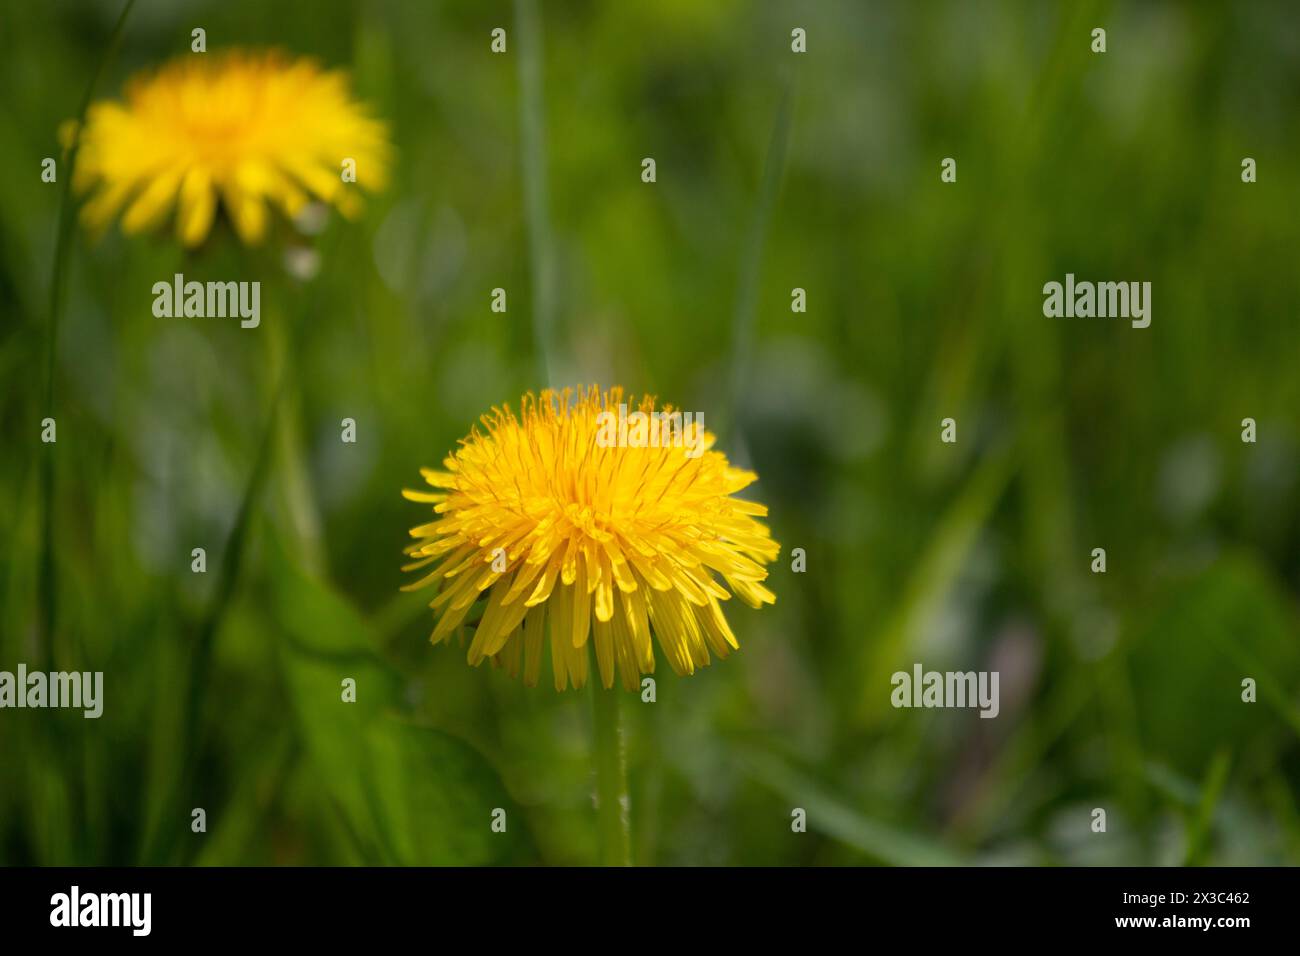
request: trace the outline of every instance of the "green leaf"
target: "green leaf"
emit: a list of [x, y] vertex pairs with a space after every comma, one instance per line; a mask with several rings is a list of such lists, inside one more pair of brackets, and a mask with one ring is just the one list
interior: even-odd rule
[[[1129, 658], [1134, 687], [1142, 689], [1136, 699], [1138, 728], [1144, 751], [1150, 760], [1164, 763], [1186, 777], [1200, 778], [1219, 751], [1237, 749], [1245, 739], [1262, 744], [1269, 736], [1278, 741], [1288, 724], [1294, 733], [1300, 722], [1292, 700], [1300, 675], [1300, 654], [1295, 615], [1285, 595], [1267, 570], [1245, 555], [1228, 554], [1202, 573], [1172, 586], [1147, 624], [1130, 643]], [[1248, 676], [1257, 682], [1258, 703], [1242, 702], [1242, 680]]]
[[[498, 774], [481, 754], [467, 743], [434, 729], [418, 725], [400, 712], [402, 681], [377, 655], [365, 622], [349, 604], [323, 584], [290, 565], [277, 545], [272, 559], [274, 613], [283, 631], [276, 636], [288, 688], [308, 753], [330, 803], [336, 807], [362, 858], [374, 863], [406, 865], [475, 865], [500, 862], [518, 853], [524, 837], [523, 816], [514, 807]], [[506, 833], [494, 833], [490, 825], [496, 808], [506, 810]], [[343, 680], [355, 680], [355, 702], [343, 701]]]

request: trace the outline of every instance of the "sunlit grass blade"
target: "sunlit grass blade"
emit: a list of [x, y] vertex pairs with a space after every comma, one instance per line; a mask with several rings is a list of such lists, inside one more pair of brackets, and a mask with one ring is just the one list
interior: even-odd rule
[[752, 219], [745, 237], [732, 325], [728, 406], [728, 425], [736, 433], [741, 416], [740, 411], [750, 366], [757, 312], [758, 292], [764, 254], [773, 209], [786, 166], [794, 95], [794, 81], [791, 73], [786, 73], [765, 156], [761, 183]]
[[1012, 474], [1017, 458], [1014, 446], [1006, 446], [989, 452], [942, 517], [929, 543], [909, 576], [901, 598], [878, 637], [873, 641], [862, 672], [862, 687], [869, 689], [860, 694], [859, 715], [865, 717], [878, 713], [888, 702], [889, 675], [904, 663], [906, 649], [953, 586], [982, 530], [986, 525]]
[[783, 797], [791, 806], [805, 810], [809, 830], [822, 833], [882, 863], [900, 866], [946, 866], [962, 864], [962, 859], [940, 845], [895, 826], [868, 817], [825, 785], [795, 767], [777, 754], [751, 748], [743, 753], [744, 762], [756, 777]]
[[1188, 824], [1184, 865], [1191, 866], [1203, 864], [1209, 851], [1209, 839], [1212, 822], [1227, 781], [1232, 761], [1228, 751], [1218, 751], [1212, 760], [1201, 789], [1201, 798], [1195, 814]]

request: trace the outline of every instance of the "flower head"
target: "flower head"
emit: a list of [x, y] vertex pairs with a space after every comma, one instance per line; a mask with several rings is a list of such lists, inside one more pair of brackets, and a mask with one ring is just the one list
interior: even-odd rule
[[766, 506], [732, 496], [758, 478], [753, 472], [732, 467], [700, 423], [665, 408], [656, 415], [652, 397], [631, 405], [619, 389], [591, 389], [524, 395], [518, 418], [507, 408], [494, 408], [444, 462], [445, 471], [421, 470], [432, 491], [403, 491], [406, 499], [434, 504], [435, 520], [412, 529], [406, 571], [433, 567], [405, 591], [436, 585], [434, 644], [448, 637], [481, 606], [467, 656], [473, 666], [487, 658], [532, 685], [538, 680], [544, 638], [548, 632], [556, 689], [586, 684], [591, 643], [604, 687], [611, 687], [616, 669], [625, 687], [635, 689], [641, 674], [653, 672], [652, 632], [675, 673], [688, 674], [739, 647], [720, 605], [734, 593], [755, 608], [776, 598], [762, 583], [780, 548], [756, 517], [766, 515]]
[[[344, 174], [354, 168], [356, 184], [376, 188], [384, 182], [389, 151], [386, 128], [352, 98], [342, 73], [322, 70], [310, 59], [293, 59], [274, 51], [230, 51], [181, 57], [153, 72], [135, 76], [127, 85], [124, 102], [102, 101], [90, 105], [81, 135], [73, 183], [78, 192], [95, 191], [82, 210], [83, 221], [94, 231], [102, 231], [121, 210], [122, 231], [132, 235], [160, 225], [174, 209], [176, 237], [187, 247], [198, 246], [208, 235], [220, 206], [243, 242], [258, 244], [267, 232], [269, 205], [294, 218], [311, 198], [335, 205], [346, 215], [354, 214], [359, 202]], [[67, 123], [60, 133], [67, 145], [72, 141], [76, 123]]]

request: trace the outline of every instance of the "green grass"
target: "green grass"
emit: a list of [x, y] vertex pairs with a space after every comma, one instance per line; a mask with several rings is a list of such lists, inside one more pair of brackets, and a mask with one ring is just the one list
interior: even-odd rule
[[[54, 185], [39, 182], [41, 159], [62, 154], [55, 132], [93, 96], [118, 96], [131, 73], [188, 51], [188, 29], [160, 4], [138, 4], [127, 21], [63, 0], [8, 9], [0, 43], [9, 94], [0, 105], [0, 419], [7, 423], [0, 461], [0, 671], [41, 662], [105, 672], [105, 716], [0, 710], [0, 863], [585, 864], [602, 859], [591, 701], [466, 666], [464, 646], [430, 646], [429, 595], [400, 595], [402, 548], [427, 512], [399, 497], [493, 406], [550, 384], [615, 383], [706, 414], [732, 460], [754, 469], [782, 555], [772, 567], [773, 608], [728, 608], [742, 651], [684, 680], [659, 661], [656, 703], [622, 696], [632, 859], [656, 864], [1300, 864], [1300, 404], [1293, 253], [1300, 241], [1300, 62], [1286, 44], [1287, 5], [758, 3], [578, 6], [317, 2], [200, 4], [209, 45], [279, 45], [344, 69], [394, 133], [392, 185], [314, 239], [322, 269], [306, 283], [286, 277], [275, 246], [251, 255], [224, 236], [187, 258], [166, 237], [89, 239], [76, 225], [68, 156]], [[149, 288], [174, 272], [263, 282], [263, 326], [152, 317]], [[1041, 286], [1064, 276], [1153, 282], [1153, 326], [1044, 318]], [[1000, 670], [1001, 714], [891, 708], [889, 675], [919, 662], [934, 670]], [[1110, 52], [1089, 53], [1088, 30], [1106, 25]], [[58, 445], [38, 441], [45, 415], [58, 417]], [[191, 548], [207, 549], [210, 573], [190, 572]], [[808, 30], [808, 54], [789, 52], [794, 25]], [[490, 30], [508, 29], [508, 53], [490, 53]], [[1239, 181], [1243, 156], [1258, 160], [1259, 182]], [[358, 421], [358, 443], [338, 441], [343, 417]], [[941, 158], [957, 158], [957, 182], [940, 182]], [[958, 420], [958, 442], [939, 442], [944, 417]], [[790, 312], [792, 288], [807, 289], [808, 312]], [[1259, 422], [1255, 445], [1239, 440], [1243, 417]], [[1092, 548], [1107, 549], [1107, 573], [1090, 572]], [[657, 183], [640, 182], [643, 157], [657, 159]], [[508, 290], [508, 313], [488, 308], [495, 287]], [[191, 832], [193, 808], [206, 809], [207, 833]], [[340, 703], [343, 680], [356, 680], [357, 703]], [[1097, 807], [1107, 809], [1108, 833], [1089, 829]], [[807, 833], [791, 832], [793, 809], [807, 811]]]

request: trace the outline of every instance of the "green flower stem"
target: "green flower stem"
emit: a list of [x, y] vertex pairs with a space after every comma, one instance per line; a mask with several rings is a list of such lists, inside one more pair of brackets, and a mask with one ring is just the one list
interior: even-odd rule
[[535, 0], [515, 0], [515, 12], [519, 54], [518, 59], [520, 158], [524, 193], [533, 303], [532, 311], [534, 340], [539, 374], [544, 385], [553, 386], [557, 384], [555, 312], [556, 306], [555, 266], [550, 232], [543, 98], [542, 45], [540, 17]]
[[285, 279], [279, 262], [268, 260], [264, 272], [278, 299], [287, 305], [268, 316], [268, 334], [274, 378], [280, 380], [283, 393], [279, 400], [274, 456], [277, 492], [285, 513], [288, 541], [297, 560], [307, 569], [318, 575], [325, 574], [325, 561], [321, 513], [307, 464], [302, 415], [302, 399], [300, 362], [302, 345], [299, 334], [302, 321], [313, 312], [317, 303], [314, 298], [305, 293], [298, 295]]
[[603, 688], [594, 676], [591, 682], [593, 697], [593, 728], [597, 802], [601, 863], [607, 866], [631, 866], [629, 799], [627, 781], [625, 741], [621, 725], [619, 691]]

